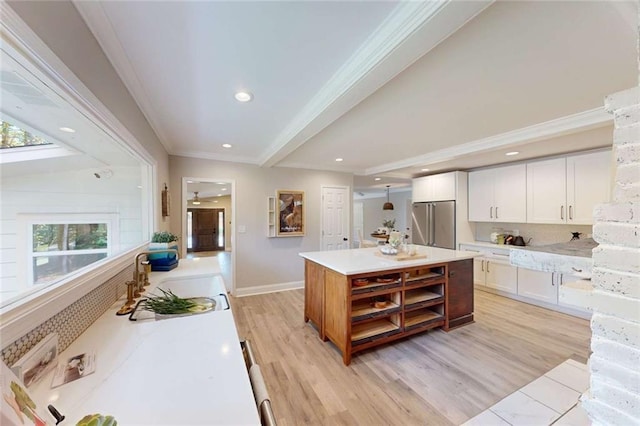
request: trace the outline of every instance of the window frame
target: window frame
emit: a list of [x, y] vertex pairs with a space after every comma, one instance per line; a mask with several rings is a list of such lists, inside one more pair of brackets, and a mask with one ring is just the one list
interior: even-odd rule
[[[17, 249], [18, 257], [18, 279], [25, 284], [22, 291], [39, 290], [46, 288], [75, 275], [80, 274], [108, 260], [119, 251], [119, 213], [41, 213], [35, 214], [23, 213], [18, 215], [18, 240], [21, 246]], [[107, 227], [107, 249], [73, 250], [64, 250], [49, 252], [34, 252], [33, 247], [33, 226], [39, 224], [94, 224], [97, 223], [105, 223]], [[34, 284], [33, 260], [38, 257], [68, 255], [79, 255], [88, 253], [106, 253], [107, 257], [99, 260], [69, 273], [54, 280], [40, 284]]]

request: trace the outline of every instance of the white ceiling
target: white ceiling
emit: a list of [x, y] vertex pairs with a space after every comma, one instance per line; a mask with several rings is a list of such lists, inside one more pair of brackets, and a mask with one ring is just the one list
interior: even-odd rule
[[[170, 154], [274, 166], [313, 168], [356, 173], [355, 190], [392, 183], [399, 186], [409, 177], [441, 170], [464, 169], [505, 162], [504, 152], [517, 147], [522, 159], [610, 145], [610, 119], [602, 110], [604, 96], [637, 84], [637, 2], [529, 2], [525, 1], [359, 2], [337, 1], [313, 2], [201, 2], [77, 1], [76, 6]], [[253, 92], [254, 101], [242, 105], [234, 100], [233, 93], [241, 88]], [[595, 136], [584, 130], [603, 127]], [[229, 150], [221, 147], [224, 142], [234, 145]], [[373, 182], [373, 176], [383, 176], [383, 181]]]

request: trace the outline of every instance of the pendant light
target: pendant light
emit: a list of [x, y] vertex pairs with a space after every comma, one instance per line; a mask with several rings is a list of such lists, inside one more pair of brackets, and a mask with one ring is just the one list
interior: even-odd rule
[[194, 193], [194, 197], [192, 201], [192, 204], [195, 205], [199, 205], [200, 203], [199, 196], [198, 198], [198, 193], [196, 190]]
[[383, 210], [394, 210], [394, 206], [389, 200], [389, 191], [390, 185], [386, 185], [387, 191], [387, 200], [384, 204], [383, 206]]

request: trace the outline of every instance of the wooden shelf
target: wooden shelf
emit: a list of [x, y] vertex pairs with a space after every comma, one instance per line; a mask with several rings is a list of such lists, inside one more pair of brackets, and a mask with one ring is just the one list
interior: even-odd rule
[[437, 293], [422, 289], [415, 289], [413, 290], [409, 290], [405, 292], [405, 306], [417, 303], [429, 301], [440, 298], [444, 298], [442, 294]]
[[416, 276], [412, 276], [408, 273], [407, 272], [406, 281], [408, 283], [420, 280], [428, 280], [445, 276], [441, 273], [437, 272], [430, 272]]
[[352, 286], [352, 292], [354, 300], [361, 299], [364, 297], [370, 297], [372, 293], [379, 294], [378, 292], [382, 292], [388, 289], [387, 293], [392, 292], [398, 289], [403, 284], [399, 279], [391, 282], [379, 283], [374, 281], [367, 285], [363, 286]]
[[438, 313], [428, 309], [423, 310], [408, 312], [405, 315], [405, 328], [408, 328], [423, 324], [440, 320], [444, 320], [444, 316]]
[[363, 300], [352, 302], [351, 316], [353, 322], [365, 320], [394, 313], [400, 310], [400, 305], [387, 299], [387, 306], [384, 308], [374, 308], [372, 300]]
[[356, 325], [355, 324], [352, 328], [351, 338], [352, 342], [362, 341], [362, 340], [376, 336], [380, 336], [385, 335], [390, 332], [398, 331], [400, 329], [399, 325], [394, 324], [390, 319], [381, 319], [379, 320]]

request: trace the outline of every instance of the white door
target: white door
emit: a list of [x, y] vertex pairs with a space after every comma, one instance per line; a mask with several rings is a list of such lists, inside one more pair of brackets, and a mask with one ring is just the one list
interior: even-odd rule
[[486, 279], [486, 285], [489, 287], [506, 292], [517, 294], [517, 268], [511, 265], [506, 261], [491, 259], [487, 259], [485, 263]]
[[499, 222], [522, 223], [526, 222], [527, 207], [526, 189], [527, 173], [525, 164], [518, 164], [520, 165], [508, 166], [495, 169], [494, 180], [494, 201], [493, 220]]
[[350, 204], [350, 187], [345, 187], [322, 186], [322, 199], [321, 222], [322, 223], [321, 250], [337, 250], [350, 248], [350, 234], [349, 230]]
[[469, 221], [478, 221], [485, 222], [494, 221], [493, 214], [494, 188], [493, 179], [494, 171], [492, 169], [473, 172], [468, 173], [468, 201], [469, 205], [468, 209], [469, 217]]
[[566, 162], [565, 158], [559, 158], [550, 160], [531, 162], [526, 165], [527, 173], [527, 223], [565, 223], [568, 213], [566, 205]]
[[518, 295], [519, 295], [539, 300], [553, 304], [558, 304], [558, 286], [552, 273], [533, 270], [522, 268], [517, 268], [518, 278]]
[[473, 259], [474, 265], [474, 284], [477, 285], [485, 286], [485, 268], [486, 260], [482, 257], [477, 257]]
[[593, 224], [593, 209], [598, 204], [608, 202], [610, 197], [611, 178], [610, 174], [611, 164], [611, 151], [604, 151], [567, 157], [567, 201], [568, 207], [567, 218], [568, 223], [581, 224]]

